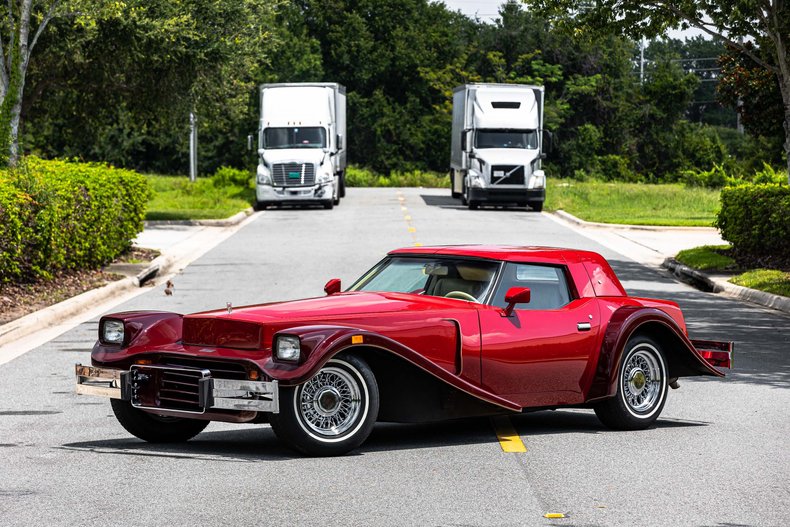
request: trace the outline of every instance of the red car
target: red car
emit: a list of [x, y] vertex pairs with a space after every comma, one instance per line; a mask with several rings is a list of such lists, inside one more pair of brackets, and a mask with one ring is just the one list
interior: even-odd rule
[[213, 421], [270, 424], [280, 440], [308, 455], [339, 455], [362, 445], [376, 421], [415, 422], [565, 407], [592, 408], [607, 427], [626, 430], [645, 429], [657, 419], [666, 401], [668, 387], [676, 388], [679, 376], [724, 376], [716, 367], [730, 368], [733, 345], [729, 342], [689, 340], [681, 309], [672, 301], [629, 297], [605, 259], [594, 252], [554, 248], [494, 246], [438, 246], [394, 250], [342, 293], [339, 279], [327, 282], [325, 297], [218, 310], [187, 315], [152, 311], [128, 312], [102, 316], [90, 366], [76, 365], [78, 393], [108, 396], [119, 423], [134, 436], [153, 442], [189, 440]]

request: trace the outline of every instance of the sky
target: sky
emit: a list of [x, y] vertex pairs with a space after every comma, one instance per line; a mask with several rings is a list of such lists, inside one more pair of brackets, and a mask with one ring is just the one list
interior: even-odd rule
[[[472, 18], [478, 17], [485, 22], [493, 22], [498, 16], [499, 8], [506, 0], [441, 0], [449, 9], [454, 11], [459, 10], [464, 14]], [[695, 29], [690, 29], [685, 31], [673, 30], [668, 33], [670, 37], [679, 39], [688, 38], [704, 33]]]

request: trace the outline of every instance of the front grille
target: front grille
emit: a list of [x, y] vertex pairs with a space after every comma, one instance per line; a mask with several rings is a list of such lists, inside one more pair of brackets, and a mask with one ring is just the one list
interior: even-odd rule
[[315, 181], [315, 165], [307, 163], [283, 163], [279, 164], [274, 164], [272, 172], [274, 186], [305, 186], [314, 185]]
[[248, 378], [247, 371], [243, 365], [235, 362], [206, 360], [202, 359], [194, 359], [182, 357], [164, 357], [162, 360], [163, 365], [170, 366], [177, 366], [211, 371], [212, 378], [244, 380]]
[[502, 184], [503, 185], [523, 185], [525, 182], [524, 166], [514, 166], [500, 165], [498, 166], [492, 166], [491, 179], [491, 183], [494, 185]]
[[158, 402], [158, 406], [164, 409], [195, 411], [200, 411], [199, 390], [199, 380], [203, 377], [199, 371], [187, 370], [174, 370], [163, 370], [159, 379]]

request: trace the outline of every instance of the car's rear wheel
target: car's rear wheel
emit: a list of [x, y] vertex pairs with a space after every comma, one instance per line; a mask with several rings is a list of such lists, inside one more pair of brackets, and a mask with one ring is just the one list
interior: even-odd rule
[[659, 344], [647, 336], [638, 335], [628, 340], [618, 372], [616, 393], [614, 397], [598, 403], [594, 408], [596, 414], [603, 424], [613, 429], [626, 430], [645, 429], [654, 423], [660, 414], [666, 401], [667, 391], [667, 370], [664, 355]]
[[131, 434], [146, 441], [156, 443], [167, 443], [187, 441], [201, 432], [208, 426], [210, 421], [161, 416], [145, 412], [133, 407], [130, 402], [117, 399], [111, 399], [112, 410], [120, 424]]
[[342, 455], [361, 445], [371, 432], [377, 417], [379, 405], [379, 394], [375, 377], [366, 363], [356, 356], [349, 355], [332, 358], [310, 380], [296, 387], [286, 388], [281, 391], [280, 413], [270, 416], [271, 427], [279, 438], [293, 448], [308, 455], [319, 456]]

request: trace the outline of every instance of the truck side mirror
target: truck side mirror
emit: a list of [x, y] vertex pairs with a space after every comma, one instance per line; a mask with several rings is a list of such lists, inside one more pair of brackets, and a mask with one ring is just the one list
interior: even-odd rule
[[253, 151], [253, 135], [251, 134], [250, 133], [247, 137], [247, 147], [248, 151]]
[[543, 153], [548, 153], [554, 150], [553, 138], [553, 133], [549, 131], [544, 129], [542, 132], [542, 137]]
[[328, 281], [324, 287], [325, 293], [329, 296], [341, 292], [341, 280], [337, 278], [333, 278]]
[[516, 304], [529, 303], [531, 298], [531, 292], [529, 288], [521, 287], [512, 287], [507, 292], [505, 296], [505, 301], [508, 304], [504, 312], [504, 316], [511, 316]]
[[461, 132], [461, 144], [464, 152], [471, 152], [471, 135], [469, 130], [465, 130]]
[[336, 140], [337, 146], [337, 150], [341, 150], [344, 149], [343, 139], [344, 139], [342, 134], [337, 134]]

